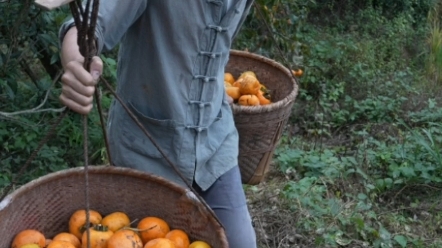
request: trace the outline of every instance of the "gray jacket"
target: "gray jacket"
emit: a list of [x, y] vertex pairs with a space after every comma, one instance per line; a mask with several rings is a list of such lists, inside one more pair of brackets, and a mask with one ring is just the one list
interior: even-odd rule
[[[99, 52], [110, 50], [119, 44], [117, 79], [117, 93], [130, 108], [166, 154], [190, 183], [194, 180], [204, 191], [221, 175], [238, 164], [238, 133], [235, 127], [232, 113], [224, 89], [224, 68], [228, 60], [231, 44], [249, 12], [253, 0], [234, 0], [230, 9], [224, 8], [226, 0], [108, 0], [100, 2], [99, 18], [96, 31]], [[108, 128], [114, 165], [134, 168], [159, 175], [169, 180], [182, 184], [181, 180], [148, 138], [132, 120], [118, 102], [114, 101], [111, 106], [108, 123]], [[71, 19], [60, 28], [60, 42], [73, 23]]]

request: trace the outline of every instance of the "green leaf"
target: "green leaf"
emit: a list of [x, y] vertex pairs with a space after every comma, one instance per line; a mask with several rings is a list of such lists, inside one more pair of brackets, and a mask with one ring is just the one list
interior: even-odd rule
[[414, 169], [415, 168], [405, 167], [401, 167], [400, 169], [402, 174], [406, 177], [409, 178], [416, 176]]
[[386, 229], [385, 229], [382, 225], [379, 230], [379, 235], [380, 235], [379, 237], [384, 240], [390, 240], [391, 238], [391, 233]]
[[383, 190], [385, 188], [385, 184], [386, 184], [384, 179], [376, 179], [375, 182], [377, 188]]
[[356, 170], [359, 175], [360, 175], [366, 180], [369, 178], [367, 174], [361, 169], [360, 169], [358, 166]]
[[363, 200], [367, 199], [367, 195], [363, 194], [364, 193], [359, 193], [357, 197], [358, 197], [359, 200]]
[[330, 207], [330, 211], [333, 216], [336, 216], [340, 214], [341, 210], [341, 206], [340, 206], [338, 201], [334, 198], [333, 198], [331, 199], [330, 199], [328, 204]]
[[50, 62], [51, 65], [57, 63], [59, 60], [59, 55], [57, 53], [53, 53], [55, 54], [52, 54]]
[[385, 184], [387, 187], [391, 187], [392, 183], [393, 185], [393, 180], [390, 178], [385, 178], [384, 180]]
[[358, 230], [363, 230], [365, 226], [365, 223], [363, 219], [359, 217], [354, 217], [350, 220], [352, 220], [356, 226]]
[[407, 245], [407, 238], [405, 236], [401, 235], [396, 235], [394, 238], [395, 241], [402, 247], [406, 247]]
[[11, 87], [7, 84], [5, 85], [6, 91], [6, 92], [9, 98], [12, 100], [15, 98], [15, 93]]

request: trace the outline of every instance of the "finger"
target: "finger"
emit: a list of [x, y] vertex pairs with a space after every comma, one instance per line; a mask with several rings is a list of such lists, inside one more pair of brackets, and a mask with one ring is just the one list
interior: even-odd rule
[[67, 98], [68, 98], [77, 103], [80, 105], [85, 106], [92, 104], [93, 100], [93, 99], [92, 95], [84, 95], [76, 91], [67, 85], [65, 83], [62, 87], [62, 94]]
[[96, 56], [94, 56], [91, 61], [90, 70], [92, 77], [95, 81], [98, 81], [99, 77], [102, 75], [103, 67], [103, 63], [100, 57]]
[[87, 86], [95, 86], [97, 82], [92, 76], [83, 66], [80, 62], [76, 61], [72, 61], [66, 64], [66, 70], [67, 72], [71, 72], [76, 79], [84, 85]]
[[62, 79], [63, 85], [67, 86], [78, 93], [87, 97], [89, 97], [93, 95], [95, 90], [95, 86], [87, 86], [85, 85], [77, 78], [75, 76], [71, 71], [67, 71], [67, 72], [63, 74]]
[[62, 94], [59, 99], [60, 99], [61, 102], [70, 109], [80, 114], [86, 115], [90, 113], [92, 109], [92, 104], [87, 106], [84, 106], [80, 105], [74, 101], [70, 100], [72, 99], [67, 98]]

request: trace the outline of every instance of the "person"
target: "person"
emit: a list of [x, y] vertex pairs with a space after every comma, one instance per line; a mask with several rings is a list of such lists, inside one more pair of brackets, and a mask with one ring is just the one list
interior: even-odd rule
[[[119, 43], [116, 92], [172, 162], [179, 167], [180, 172], [213, 210], [223, 225], [231, 248], [256, 248], [256, 237], [241, 181], [238, 164], [239, 140], [228, 98], [224, 89], [224, 74], [232, 42], [238, 33], [250, 10], [253, 0], [200, 0], [188, 1], [166, 0], [143, 0], [129, 1], [108, 0], [100, 2], [96, 31], [96, 43], [98, 54], [112, 49]], [[149, 172], [185, 186], [185, 183], [166, 161], [158, 150], [131, 118], [119, 102], [114, 99], [109, 110], [107, 127], [113, 164]], [[77, 44], [77, 31], [72, 18], [61, 25], [59, 34], [63, 69], [61, 102], [69, 108], [81, 114], [87, 114], [92, 110], [94, 88], [103, 70], [103, 63], [98, 56], [93, 57], [89, 72], [83, 69], [83, 60]]]

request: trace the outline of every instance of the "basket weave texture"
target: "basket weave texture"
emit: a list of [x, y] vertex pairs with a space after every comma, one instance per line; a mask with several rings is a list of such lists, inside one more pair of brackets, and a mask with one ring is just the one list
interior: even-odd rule
[[[197, 239], [207, 241], [214, 248], [228, 248], [227, 241], [224, 230], [210, 214], [209, 210], [189, 191], [162, 178], [128, 168], [109, 166], [90, 166], [88, 170], [89, 180], [89, 189], [90, 209], [100, 212], [103, 216], [115, 211], [124, 211], [131, 220], [139, 219], [131, 225], [135, 227], [139, 220], [147, 216], [156, 216], [164, 219], [173, 228], [179, 228], [188, 233], [191, 239]], [[21, 230], [32, 228], [41, 231], [49, 238], [62, 231], [68, 231], [68, 222], [70, 217], [75, 210], [85, 208], [85, 192], [84, 167], [79, 167], [52, 173], [25, 184], [6, 197], [0, 204], [0, 247], [10, 247], [14, 236]]]
[[244, 71], [254, 71], [259, 81], [271, 91], [272, 103], [268, 105], [258, 106], [244, 106], [233, 104], [232, 107], [235, 123], [239, 133], [239, 164], [243, 183], [251, 185], [259, 184], [264, 178], [269, 169], [274, 151], [280, 140], [284, 128], [291, 114], [293, 105], [298, 92], [298, 85], [290, 70], [273, 60], [259, 55], [243, 51], [231, 50], [229, 60], [224, 71], [229, 72], [236, 78]]

